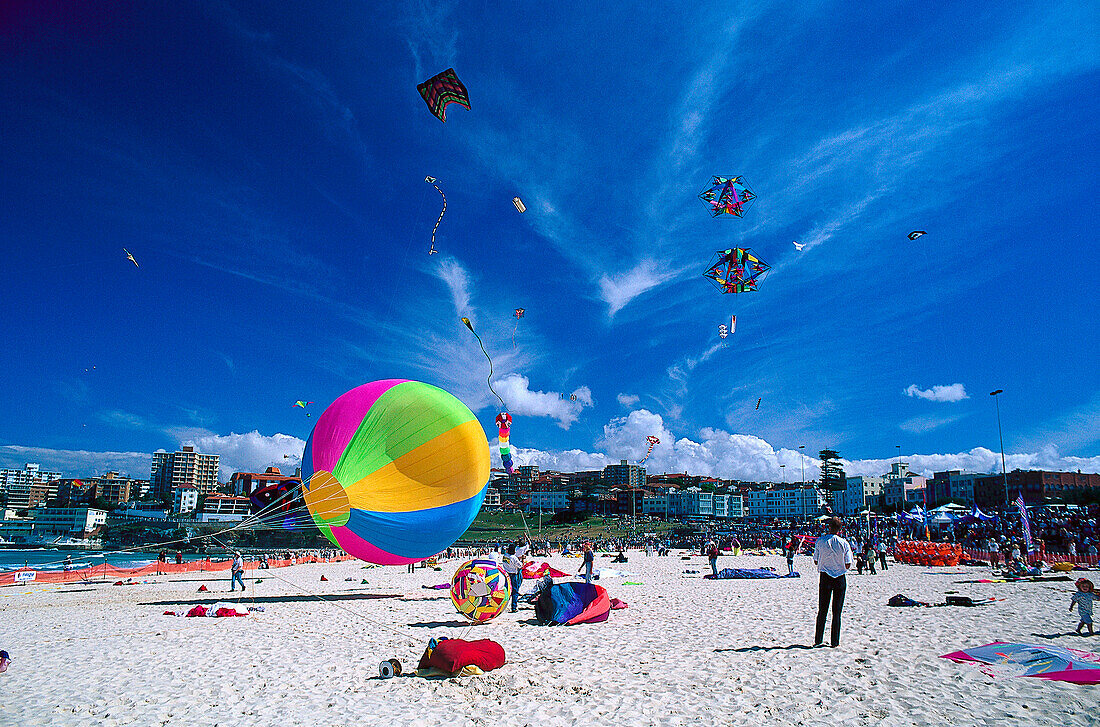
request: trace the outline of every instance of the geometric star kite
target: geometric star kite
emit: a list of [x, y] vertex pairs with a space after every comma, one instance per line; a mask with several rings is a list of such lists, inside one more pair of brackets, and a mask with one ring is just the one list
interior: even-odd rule
[[710, 186], [703, 190], [698, 196], [711, 211], [711, 215], [716, 218], [726, 215], [741, 217], [757, 196], [747, 187], [742, 176], [730, 177], [714, 176]]

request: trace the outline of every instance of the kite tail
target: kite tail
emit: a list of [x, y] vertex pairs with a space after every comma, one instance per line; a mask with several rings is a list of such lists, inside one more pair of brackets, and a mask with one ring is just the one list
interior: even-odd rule
[[493, 375], [493, 364], [491, 358], [487, 352], [480, 337], [473, 328], [468, 318], [462, 318], [462, 321], [475, 336], [483, 353], [488, 361], [490, 366], [490, 371], [487, 377], [487, 384], [489, 389], [500, 402], [506, 412], [507, 406], [499, 395], [492, 386], [491, 379]]
[[437, 185], [433, 183], [432, 185], [441, 195], [443, 202], [442, 210], [432, 231], [431, 238], [431, 249], [434, 249], [434, 245], [436, 233], [446, 211], [447, 207], [447, 203], [445, 195]]

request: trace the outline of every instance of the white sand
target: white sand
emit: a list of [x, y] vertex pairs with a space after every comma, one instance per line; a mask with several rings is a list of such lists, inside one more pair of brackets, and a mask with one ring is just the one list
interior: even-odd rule
[[[12, 667], [0, 679], [0, 725], [597, 725], [716, 725], [798, 724], [873, 725], [1097, 725], [1099, 688], [1026, 678], [992, 679], [973, 665], [951, 663], [938, 655], [998, 640], [1046, 643], [1100, 651], [1100, 637], [1036, 637], [1073, 632], [1077, 616], [1067, 611], [1073, 583], [955, 585], [955, 580], [982, 577], [988, 569], [962, 568], [973, 575], [930, 575], [927, 568], [892, 564], [886, 575], [850, 575], [841, 646], [837, 649], [784, 648], [812, 642], [818, 583], [808, 556], [797, 559], [802, 579], [709, 582], [682, 572], [707, 570], [704, 558], [648, 557], [631, 550], [629, 564], [614, 567], [639, 573], [640, 586], [623, 586], [620, 578], [601, 580], [611, 594], [631, 604], [604, 623], [550, 628], [534, 625], [531, 606], [468, 631], [444, 592], [420, 588], [448, 580], [458, 561], [408, 575], [404, 567], [362, 569], [360, 562], [305, 565], [248, 574], [264, 580], [248, 589], [266, 612], [235, 619], [172, 618], [161, 613], [227, 598], [228, 575], [215, 579], [193, 574], [155, 578], [157, 585], [37, 585], [0, 588], [0, 647], [12, 653]], [[463, 635], [499, 641], [510, 663], [484, 676], [451, 680], [377, 679], [378, 661], [396, 656], [411, 671], [430, 637]], [[1007, 599], [981, 608], [888, 608], [885, 601], [898, 591], [922, 601], [944, 601], [944, 590]], [[778, 556], [723, 558], [719, 566], [786, 568]], [[573, 573], [580, 561], [555, 556], [550, 564]], [[342, 600], [320, 602], [293, 585]], [[212, 593], [195, 593], [204, 581]]]

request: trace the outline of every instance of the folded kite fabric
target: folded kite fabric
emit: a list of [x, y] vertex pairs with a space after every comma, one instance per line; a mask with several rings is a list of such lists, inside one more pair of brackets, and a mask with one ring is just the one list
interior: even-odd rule
[[755, 569], [731, 568], [725, 568], [718, 572], [718, 575], [706, 574], [703, 578], [712, 580], [719, 579], [763, 579], [786, 578], [797, 578], [801, 576], [798, 572], [793, 572], [789, 574], [779, 575], [775, 571], [763, 568]]
[[489, 639], [470, 641], [459, 639], [446, 639], [438, 642], [434, 648], [427, 649], [421, 658], [417, 670], [435, 668], [453, 675], [471, 665], [487, 672], [505, 665], [505, 652], [501, 645]]

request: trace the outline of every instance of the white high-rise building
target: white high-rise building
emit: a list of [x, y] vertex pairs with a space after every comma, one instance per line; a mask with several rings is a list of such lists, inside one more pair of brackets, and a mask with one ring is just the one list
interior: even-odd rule
[[218, 471], [219, 455], [197, 453], [192, 446], [183, 446], [180, 451], [174, 453], [160, 452], [153, 453], [150, 480], [151, 488], [155, 496], [162, 499], [170, 496], [176, 487], [191, 486], [196, 488], [200, 497], [215, 491], [218, 485]]

